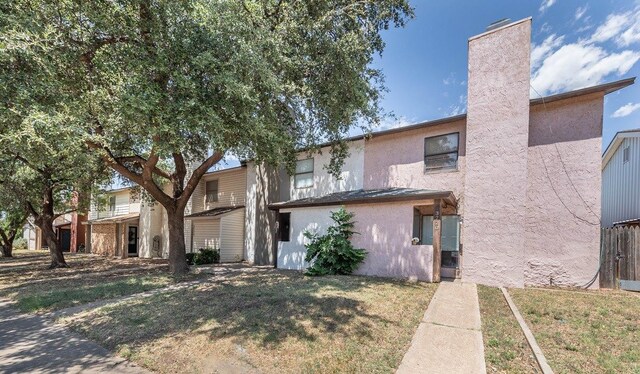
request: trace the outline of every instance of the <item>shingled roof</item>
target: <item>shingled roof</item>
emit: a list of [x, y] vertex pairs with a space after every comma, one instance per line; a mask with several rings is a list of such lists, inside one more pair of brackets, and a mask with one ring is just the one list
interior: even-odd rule
[[223, 207], [215, 208], [185, 216], [185, 218], [213, 217], [218, 216], [219, 216], [244, 207], [244, 206], [232, 206], [227, 207]]
[[339, 192], [334, 193], [319, 197], [312, 197], [271, 204], [268, 209], [275, 210], [290, 208], [341, 205], [389, 202], [430, 199], [442, 199], [453, 206], [457, 203], [453, 192], [449, 191], [402, 188], [387, 188], [385, 189], [377, 189], [365, 190], [363, 189]]

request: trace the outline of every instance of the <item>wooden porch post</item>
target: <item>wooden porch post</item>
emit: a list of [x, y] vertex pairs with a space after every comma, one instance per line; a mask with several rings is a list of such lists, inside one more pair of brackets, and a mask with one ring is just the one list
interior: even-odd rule
[[440, 282], [441, 278], [441, 223], [442, 199], [435, 199], [434, 204], [433, 231], [433, 282]]

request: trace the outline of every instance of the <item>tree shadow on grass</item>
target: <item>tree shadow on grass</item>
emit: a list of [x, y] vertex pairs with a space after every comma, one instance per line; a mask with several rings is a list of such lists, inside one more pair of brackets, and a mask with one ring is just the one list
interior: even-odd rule
[[[122, 344], [141, 345], [165, 336], [173, 336], [181, 333], [205, 334], [212, 340], [229, 337], [254, 340], [266, 347], [276, 346], [291, 338], [312, 342], [325, 334], [371, 338], [373, 324], [394, 325], [400, 322], [370, 313], [371, 301], [365, 300], [359, 292], [370, 287], [384, 287], [395, 282], [387, 280], [358, 276], [309, 278], [298, 273], [273, 270], [262, 270], [252, 274], [229, 274], [215, 283], [204, 285], [192, 290], [156, 296], [152, 298], [106, 308], [88, 316], [83, 316], [79, 322], [90, 336], [101, 339], [110, 349]], [[409, 287], [420, 287], [419, 285], [404, 283]]]

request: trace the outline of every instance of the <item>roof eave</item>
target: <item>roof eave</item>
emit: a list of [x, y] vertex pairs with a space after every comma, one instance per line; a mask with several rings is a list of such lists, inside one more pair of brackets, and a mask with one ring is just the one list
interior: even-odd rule
[[341, 201], [337, 201], [301, 202], [296, 204], [295, 201], [290, 203], [277, 203], [269, 205], [268, 208], [271, 210], [292, 209], [306, 207], [334, 206], [376, 203], [397, 202], [432, 199], [442, 199], [452, 205], [456, 205], [457, 201], [452, 191], [443, 191], [441, 192], [435, 192], [420, 194], [396, 196], [387, 196], [371, 198], [367, 198], [367, 197]]

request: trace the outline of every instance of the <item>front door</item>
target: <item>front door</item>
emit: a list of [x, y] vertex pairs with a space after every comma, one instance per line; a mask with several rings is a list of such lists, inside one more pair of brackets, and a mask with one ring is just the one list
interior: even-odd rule
[[129, 226], [128, 229], [128, 255], [130, 256], [134, 256], [138, 254], [138, 227], [134, 226]]
[[[459, 249], [460, 245], [460, 221], [458, 215], [443, 215], [441, 223], [442, 224], [441, 233], [441, 278], [460, 278], [460, 253]], [[433, 244], [433, 216], [422, 216], [422, 236], [421, 243], [429, 245]]]
[[71, 230], [69, 229], [60, 229], [59, 232], [60, 238], [60, 242], [61, 250], [64, 252], [69, 252], [70, 250], [71, 236]]
[[460, 233], [459, 216], [455, 215], [444, 215], [442, 218], [442, 223], [441, 244], [442, 248], [441, 257], [441, 277], [446, 278], [460, 278], [460, 253], [459, 249], [460, 245]]

